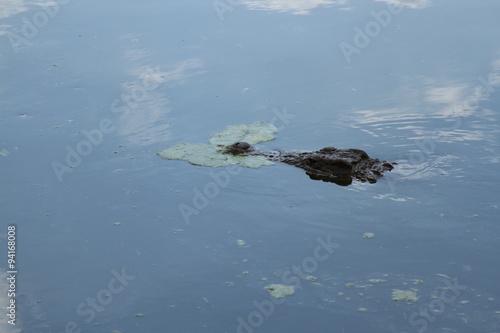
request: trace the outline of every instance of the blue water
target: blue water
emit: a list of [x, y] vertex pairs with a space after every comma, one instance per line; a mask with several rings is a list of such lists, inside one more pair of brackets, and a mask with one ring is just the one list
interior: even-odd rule
[[[500, 332], [499, 267], [500, 207], [498, 167], [500, 160], [499, 92], [500, 88], [499, 2], [492, 1], [253, 1], [61, 1], [5, 1], [0, 4], [0, 131], [1, 201], [0, 332], [304, 332]], [[364, 149], [372, 157], [399, 163], [376, 184], [355, 183], [346, 187], [309, 179], [301, 169], [282, 164], [255, 169], [202, 167], [159, 158], [155, 153], [183, 142], [206, 143], [211, 134], [233, 124], [250, 124], [259, 120], [278, 126], [277, 140], [259, 144], [265, 150], [310, 151], [329, 146]], [[8, 324], [7, 225], [17, 226], [16, 325]], [[272, 298], [264, 287], [275, 282], [295, 286], [295, 293], [283, 299]], [[394, 289], [416, 292], [417, 302], [391, 300]]]

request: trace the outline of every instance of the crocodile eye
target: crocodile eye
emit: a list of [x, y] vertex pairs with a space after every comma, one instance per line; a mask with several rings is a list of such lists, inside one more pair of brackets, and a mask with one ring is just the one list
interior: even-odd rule
[[245, 142], [238, 142], [236, 143], [235, 144], [235, 145], [237, 148], [246, 149], [250, 147], [250, 144], [249, 144]]

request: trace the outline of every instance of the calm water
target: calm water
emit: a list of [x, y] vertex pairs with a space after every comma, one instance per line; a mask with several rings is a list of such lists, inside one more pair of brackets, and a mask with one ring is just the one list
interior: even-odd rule
[[[1, 189], [1, 315], [1, 332], [406, 332], [500, 332], [499, 197], [500, 4], [496, 1], [390, 1], [277, 0], [213, 1], [61, 1], [5, 0], [0, 3]], [[273, 123], [280, 129], [276, 140], [259, 145], [265, 149], [295, 151], [316, 150], [326, 146], [364, 149], [372, 156], [400, 164], [376, 184], [355, 183], [347, 188], [309, 179], [302, 170], [283, 164], [255, 169], [200, 168], [181, 161], [164, 161], [154, 154], [182, 142], [206, 143], [211, 134], [233, 124], [249, 124], [260, 120]], [[8, 324], [7, 250], [8, 225], [16, 225], [16, 325]], [[272, 298], [263, 287], [275, 283], [295, 286], [295, 294], [282, 299]], [[416, 302], [391, 300], [394, 289], [415, 292]]]

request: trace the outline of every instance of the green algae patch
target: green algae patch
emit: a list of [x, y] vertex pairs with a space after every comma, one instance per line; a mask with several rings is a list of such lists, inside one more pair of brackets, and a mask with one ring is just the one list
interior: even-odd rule
[[157, 154], [164, 159], [177, 160], [184, 160], [194, 165], [211, 166], [211, 167], [226, 166], [230, 164], [225, 154], [220, 153], [217, 147], [207, 144], [182, 143], [174, 147], [162, 151]]
[[210, 139], [210, 144], [194, 143], [182, 143], [174, 147], [163, 150], [156, 154], [165, 159], [174, 160], [183, 160], [195, 165], [213, 167], [222, 167], [235, 164], [250, 168], [256, 168], [268, 165], [273, 165], [274, 163], [261, 156], [238, 155], [224, 154], [223, 152], [226, 146], [242, 140], [251, 144], [272, 140], [276, 138], [273, 134], [278, 130], [272, 124], [261, 122], [257, 122], [251, 125], [232, 125], [221, 131], [213, 134]]
[[227, 146], [237, 142], [246, 142], [252, 145], [262, 142], [271, 141], [277, 137], [273, 134], [277, 132], [277, 128], [272, 124], [261, 121], [250, 125], [243, 124], [239, 125], [232, 125], [221, 131], [214, 133], [209, 140], [210, 144], [217, 146]]
[[363, 234], [363, 238], [367, 239], [371, 239], [375, 237], [375, 234], [370, 232], [367, 232]]
[[401, 301], [416, 302], [418, 299], [416, 293], [410, 290], [405, 290], [393, 289], [392, 296], [392, 300], [395, 301]]
[[279, 298], [283, 298], [290, 295], [294, 294], [294, 287], [281, 284], [272, 284], [265, 287], [263, 288], [269, 291], [272, 297]]

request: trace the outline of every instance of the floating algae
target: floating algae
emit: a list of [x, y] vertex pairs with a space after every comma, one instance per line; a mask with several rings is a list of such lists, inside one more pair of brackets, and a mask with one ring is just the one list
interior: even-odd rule
[[266, 286], [264, 289], [268, 290], [270, 293], [272, 297], [279, 298], [283, 298], [287, 296], [292, 295], [294, 292], [294, 287], [281, 284], [273, 284]]
[[363, 234], [363, 238], [367, 239], [371, 239], [375, 237], [375, 234], [370, 232], [367, 232]]
[[405, 290], [393, 289], [392, 296], [392, 300], [395, 301], [406, 301], [413, 302], [417, 301], [418, 297], [417, 299], [416, 293], [410, 290]]
[[213, 134], [210, 139], [210, 144], [218, 146], [227, 146], [237, 142], [246, 142], [251, 145], [262, 142], [274, 140], [277, 137], [273, 134], [277, 132], [276, 127], [271, 124], [262, 121], [249, 125], [232, 125], [221, 131]]
[[419, 285], [423, 284], [423, 281], [419, 279], [415, 279], [413, 283], [415, 285]]
[[242, 140], [251, 144], [273, 140], [277, 137], [273, 134], [278, 130], [272, 124], [261, 122], [257, 122], [251, 125], [232, 125], [223, 130], [213, 134], [209, 140], [210, 144], [190, 143], [182, 143], [176, 146], [162, 151], [156, 154], [165, 159], [176, 160], [184, 160], [194, 165], [214, 167], [220, 167], [227, 166], [231, 164], [238, 164], [245, 167], [256, 168], [266, 165], [273, 165], [274, 163], [261, 156], [248, 156], [225, 154], [221, 152], [226, 146]]

